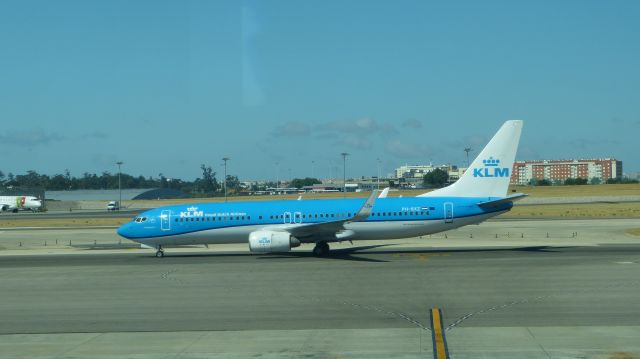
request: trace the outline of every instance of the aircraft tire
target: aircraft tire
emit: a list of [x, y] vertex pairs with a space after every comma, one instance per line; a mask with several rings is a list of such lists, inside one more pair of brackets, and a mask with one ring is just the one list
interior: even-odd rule
[[155, 256], [159, 258], [162, 258], [164, 256], [164, 252], [162, 250], [158, 250], [157, 252], [156, 250]]
[[313, 254], [316, 256], [321, 257], [328, 255], [330, 250], [328, 243], [322, 241], [317, 243], [313, 250]]

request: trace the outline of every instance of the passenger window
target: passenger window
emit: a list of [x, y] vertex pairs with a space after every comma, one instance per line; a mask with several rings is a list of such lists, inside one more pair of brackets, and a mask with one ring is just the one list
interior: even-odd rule
[[332, 219], [334, 216], [333, 212], [331, 215]]

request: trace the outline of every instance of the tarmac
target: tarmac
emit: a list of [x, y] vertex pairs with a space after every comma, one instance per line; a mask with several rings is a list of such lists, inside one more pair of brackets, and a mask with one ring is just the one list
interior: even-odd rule
[[314, 258], [308, 245], [284, 254], [254, 255], [242, 244], [167, 249], [165, 258], [154, 258], [152, 251], [119, 239], [111, 229], [57, 230], [0, 230], [0, 353], [2, 358], [358, 358], [434, 358], [429, 312], [434, 306], [441, 309], [450, 358], [640, 358], [640, 238], [625, 233], [626, 228], [640, 228], [640, 219], [584, 220], [491, 221], [432, 236], [397, 240], [332, 244], [332, 257]]

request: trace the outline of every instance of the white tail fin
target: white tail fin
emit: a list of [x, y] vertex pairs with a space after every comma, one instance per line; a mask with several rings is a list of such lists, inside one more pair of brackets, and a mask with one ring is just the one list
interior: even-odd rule
[[523, 124], [520, 120], [506, 121], [490, 141], [475, 159], [467, 170], [459, 180], [450, 186], [420, 195], [417, 197], [441, 197], [445, 196], [456, 197], [505, 197], [508, 191], [508, 187]]

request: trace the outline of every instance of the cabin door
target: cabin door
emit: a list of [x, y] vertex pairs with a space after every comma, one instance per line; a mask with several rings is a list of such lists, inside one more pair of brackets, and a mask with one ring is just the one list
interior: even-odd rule
[[283, 222], [284, 224], [288, 224], [292, 223], [292, 219], [291, 212], [284, 212], [283, 215]]
[[164, 210], [161, 212], [160, 219], [160, 226], [162, 231], [168, 231], [171, 229], [170, 226], [171, 223], [170, 218], [171, 211], [169, 210]]
[[453, 221], [453, 203], [451, 202], [448, 202], [444, 203], [444, 215], [445, 223], [452, 223]]

